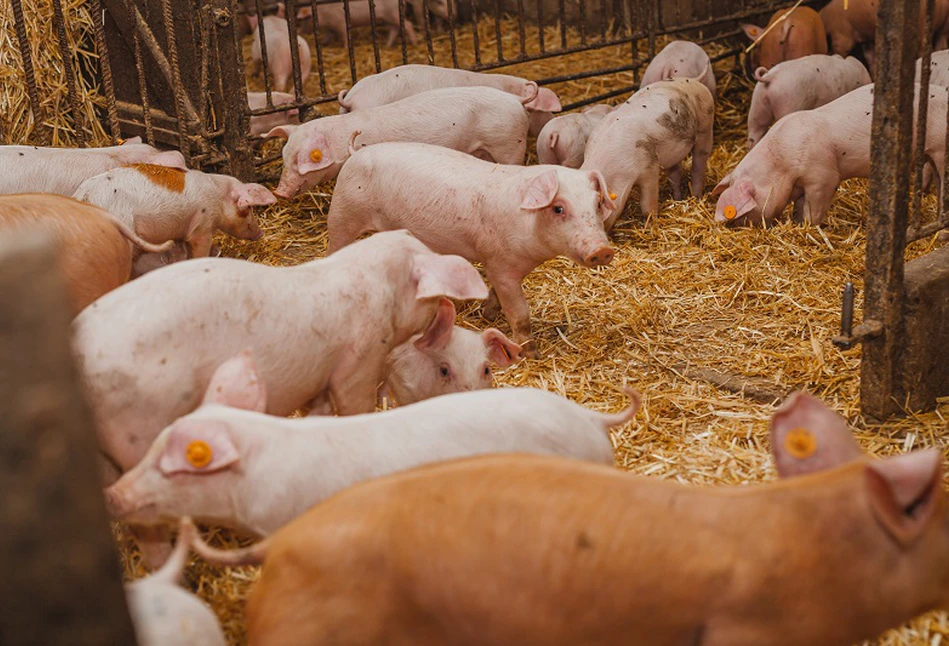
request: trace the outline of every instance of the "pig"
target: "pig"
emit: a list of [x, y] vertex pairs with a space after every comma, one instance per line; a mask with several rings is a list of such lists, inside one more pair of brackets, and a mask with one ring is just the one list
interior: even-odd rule
[[668, 44], [651, 61], [644, 72], [640, 84], [640, 89], [658, 81], [669, 80], [676, 78], [701, 78], [704, 85], [708, 88], [713, 100], [717, 99], [717, 90], [716, 81], [709, 57], [702, 47], [690, 41], [677, 40]]
[[585, 146], [593, 129], [613, 110], [613, 106], [601, 104], [586, 109], [582, 112], [555, 117], [542, 128], [537, 138], [537, 153], [539, 164], [557, 164], [571, 168], [580, 168], [583, 162]]
[[931, 609], [949, 608], [949, 517], [939, 451], [930, 449], [879, 460], [855, 459], [776, 482], [745, 486], [695, 487], [664, 479], [636, 476], [606, 466], [548, 456], [492, 455], [429, 465], [356, 485], [317, 505], [263, 541], [240, 551], [215, 550], [196, 538], [195, 551], [213, 563], [231, 565], [263, 562], [263, 569], [249, 596], [246, 616], [249, 642], [258, 646], [299, 643], [435, 645], [439, 644], [654, 645], [658, 644], [840, 646], [859, 643]]
[[184, 240], [192, 257], [205, 257], [209, 255], [215, 231], [219, 229], [236, 238], [254, 240], [262, 236], [252, 207], [273, 205], [277, 200], [266, 188], [258, 184], [245, 184], [230, 176], [204, 173], [196, 170], [185, 171], [152, 165], [134, 165], [112, 170], [87, 180], [76, 190], [75, 198], [108, 210], [146, 240]]
[[512, 328], [514, 340], [523, 347], [525, 356], [539, 357], [532, 338], [529, 308], [520, 282], [543, 261], [565, 254], [586, 267], [609, 265], [614, 255], [601, 223], [611, 215], [613, 206], [600, 171], [583, 171], [556, 166], [524, 167], [489, 163], [450, 149], [414, 143], [382, 143], [358, 150], [340, 172], [327, 217], [328, 252], [337, 253], [365, 232], [407, 228], [438, 253], [453, 253], [482, 263], [493, 288], [491, 301], [485, 308], [489, 319], [502, 307]]
[[[251, 116], [250, 122], [251, 135], [260, 136], [279, 126], [288, 125], [293, 125], [299, 122], [299, 109], [293, 109], [261, 115]], [[266, 108], [266, 92], [247, 92], [249, 109], [254, 110]], [[292, 94], [281, 92], [272, 92], [272, 106], [279, 106], [293, 103], [296, 99]]]
[[161, 246], [151, 245], [140, 238], [124, 224], [105, 210], [63, 196], [52, 194], [20, 194], [0, 196], [0, 232], [8, 233], [38, 226], [50, 232], [58, 245], [58, 259], [72, 312], [76, 315], [101, 296], [127, 282], [132, 272], [132, 245], [143, 250], [159, 253], [166, 251], [173, 241]]
[[[930, 66], [930, 84], [949, 87], [949, 51], [932, 51]], [[917, 60], [916, 75], [917, 82], [919, 82], [921, 73], [922, 58]]]
[[358, 146], [397, 141], [426, 143], [458, 150], [492, 162], [523, 165], [527, 147], [528, 115], [522, 104], [531, 98], [519, 98], [496, 89], [484, 87], [458, 87], [428, 91], [382, 106], [314, 120], [300, 126], [280, 126], [270, 131], [267, 136], [289, 138], [283, 150], [284, 169], [275, 195], [290, 198], [321, 183], [337, 178], [342, 167]]
[[838, 55], [813, 54], [808, 56], [780, 63], [769, 70], [761, 67], [755, 72], [756, 85], [753, 93], [748, 119], [747, 149], [751, 150], [760, 140], [774, 122], [790, 113], [817, 108], [871, 82], [868, 71], [860, 61], [853, 57], [844, 58]]
[[[812, 54], [826, 54], [829, 50], [821, 14], [806, 6], [800, 6], [788, 11], [783, 8], [774, 14], [765, 28], [745, 23], [740, 26], [751, 41], [756, 41], [770, 28], [750, 54], [748, 60], [753, 68], [762, 67], [769, 69], [783, 61], [799, 58]], [[834, 51], [845, 55], [850, 52], [840, 52]]]
[[184, 158], [179, 151], [160, 151], [149, 145], [141, 143], [141, 137], [134, 137], [117, 146], [98, 148], [46, 148], [31, 146], [0, 146], [0, 166], [5, 170], [0, 177], [0, 194], [37, 193], [51, 193], [69, 197], [73, 195], [83, 181], [94, 176], [124, 165], [146, 163], [187, 170]]
[[608, 430], [630, 422], [639, 407], [640, 395], [628, 389], [632, 404], [617, 415], [594, 412], [551, 392], [530, 388], [505, 388], [447, 395], [384, 412], [344, 417], [313, 417], [290, 419], [265, 415], [266, 389], [255, 370], [252, 357], [246, 351], [222, 365], [211, 379], [202, 407], [163, 430], [140, 463], [105, 491], [109, 509], [116, 518], [138, 525], [170, 524], [185, 516], [260, 537], [268, 536], [326, 498], [360, 482], [424, 464], [483, 454], [517, 452], [560, 456], [612, 465], [614, 456]]
[[380, 398], [392, 404], [406, 405], [441, 395], [490, 388], [493, 384], [491, 362], [503, 369], [515, 363], [520, 357], [521, 347], [494, 327], [479, 333], [455, 325], [450, 334], [440, 338], [435, 346], [419, 334], [393, 350], [387, 360], [385, 381], [380, 390]]
[[199, 599], [179, 585], [189, 556], [191, 544], [198, 532], [192, 523], [182, 523], [175, 549], [171, 557], [161, 570], [145, 578], [126, 584], [126, 597], [136, 636], [139, 646], [167, 646], [173, 644], [184, 646], [227, 646], [227, 641], [213, 611]]
[[307, 405], [345, 415], [373, 412], [389, 352], [423, 330], [434, 343], [454, 325], [454, 306], [443, 298], [484, 299], [488, 291], [477, 271], [461, 257], [437, 255], [405, 231], [375, 235], [329, 258], [280, 269], [229, 258], [208, 258], [179, 263], [149, 274], [106, 295], [78, 316], [73, 325], [73, 346], [98, 425], [100, 451], [114, 467], [103, 474], [106, 481], [138, 464], [159, 432], [197, 407], [216, 368], [246, 347], [254, 348], [261, 376], [270, 388], [266, 412], [283, 416]]
[[[862, 45], [863, 54], [868, 66], [872, 69], [875, 56], [874, 43], [877, 26], [878, 0], [832, 0], [819, 12], [833, 53], [845, 56], [853, 51], [857, 45]], [[949, 48], [949, 0], [935, 0], [932, 18], [932, 37], [935, 51]], [[920, 33], [922, 33], [926, 4], [926, 0], [920, 0]]]
[[691, 187], [693, 196], [699, 197], [704, 189], [704, 177], [713, 142], [714, 99], [700, 78], [659, 81], [640, 90], [618, 107], [593, 130], [586, 147], [581, 170], [602, 172], [610, 189], [611, 197], [615, 195], [616, 209], [606, 221], [606, 229], [611, 228], [621, 213], [634, 186], [640, 187], [640, 205], [646, 217], [659, 213], [659, 173], [667, 168], [675, 199], [682, 199], [682, 179], [679, 165], [691, 152], [692, 158]]
[[361, 110], [393, 102], [418, 93], [434, 89], [448, 87], [489, 86], [522, 97], [536, 97], [525, 105], [532, 116], [530, 134], [535, 137], [551, 117], [550, 113], [562, 111], [560, 100], [554, 92], [546, 88], [534, 89], [535, 82], [514, 76], [498, 74], [488, 74], [456, 69], [414, 64], [400, 66], [363, 78], [348, 90], [341, 91], [338, 97], [341, 114], [351, 111]]
[[[317, 5], [319, 27], [333, 33], [339, 39], [343, 50], [348, 47], [348, 34], [344, 4], [341, 2]], [[375, 4], [375, 25], [388, 25], [389, 29], [386, 46], [392, 47], [400, 33], [399, 0], [378, 0]], [[350, 18], [350, 28], [370, 27], [373, 23], [368, 0], [351, 0], [349, 4]], [[415, 45], [418, 41], [414, 25], [408, 17], [404, 17], [405, 36], [410, 44]], [[312, 17], [312, 7], [304, 7], [298, 11], [298, 20], [304, 20]], [[446, 0], [440, 0], [443, 4]]]
[[[294, 87], [291, 47], [291, 42], [288, 23], [282, 15], [266, 16], [261, 20], [266, 40], [267, 68], [265, 75], [273, 78], [273, 87], [280, 92], [285, 92]], [[251, 74], [259, 74], [262, 67], [262, 59], [260, 33], [257, 15], [249, 16], [254, 36], [251, 50], [252, 66]], [[305, 84], [311, 71], [311, 53], [308, 43], [301, 35], [296, 36], [302, 83]]]
[[[795, 221], [819, 225], [823, 222], [839, 183], [845, 179], [869, 176], [870, 143], [873, 105], [873, 84], [857, 89], [819, 108], [787, 115], [776, 123], [764, 137], [714, 189], [711, 197], [717, 197], [715, 220], [721, 223], [771, 224], [793, 200]], [[933, 86], [930, 93], [925, 150], [927, 163], [932, 163], [941, 179], [945, 162], [945, 144], [947, 101], [947, 89]]]

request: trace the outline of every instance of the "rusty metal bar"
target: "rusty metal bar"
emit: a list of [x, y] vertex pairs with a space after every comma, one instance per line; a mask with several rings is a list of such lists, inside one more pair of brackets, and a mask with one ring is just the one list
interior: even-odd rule
[[104, 31], [103, 16], [104, 9], [101, 0], [95, 0], [91, 9], [96, 41], [96, 47], [99, 58], [110, 132], [113, 143], [117, 143], [121, 137], [121, 131], [115, 102], [116, 100], [110, 59]]
[[[347, 46], [351, 75], [351, 79], [354, 85], [357, 81], [357, 74], [355, 60], [354, 47], [352, 35], [352, 26], [351, 15], [350, 0], [343, 0], [345, 28], [347, 36]], [[376, 38], [374, 32], [372, 37]]]
[[264, 88], [267, 104], [271, 104], [273, 88], [269, 70], [269, 64], [268, 49], [266, 39], [266, 30], [264, 24], [264, 19], [263, 8], [261, 4], [261, 0], [255, 0], [255, 4], [257, 19], [257, 29], [260, 46], [261, 65], [264, 81]]
[[[373, 48], [376, 73], [381, 72], [381, 61], [379, 49], [377, 29], [378, 25], [377, 22], [375, 6], [375, 0], [369, 0], [370, 28], [370, 35]], [[350, 38], [351, 34], [347, 32], [347, 43]]]
[[10, 0], [14, 15], [15, 30], [17, 38], [19, 51], [23, 67], [35, 130], [40, 133], [45, 128], [49, 136], [49, 128], [41, 116], [41, 106], [37, 87], [30, 43], [27, 35], [21, 0]]
[[503, 61], [504, 59], [502, 40], [501, 19], [503, 9], [502, 4], [503, 0], [495, 0], [495, 15], [494, 15], [497, 56], [497, 61]]
[[648, 57], [651, 59], [655, 57], [656, 53], [656, 44], [657, 32], [659, 28], [660, 20], [659, 11], [660, 13], [660, 4], [661, 0], [653, 0], [652, 5], [652, 11], [649, 17], [648, 48]]
[[[913, 179], [913, 188], [909, 215], [910, 227], [917, 230], [920, 224], [923, 181], [923, 170], [926, 163], [925, 150], [929, 97], [929, 90], [931, 73], [932, 37], [927, 37], [923, 39], [923, 51], [919, 82], [919, 88], [917, 92], [917, 107], [915, 153], [912, 159], [911, 175]], [[926, 0], [925, 13], [923, 17], [923, 25], [922, 34], [932, 34], [932, 15], [934, 7], [934, 0]]]
[[608, 4], [608, 0], [601, 0], [600, 29], [600, 40], [606, 40], [607, 36], [607, 25]]
[[291, 69], [294, 88], [294, 94], [296, 101], [304, 96], [302, 69], [300, 57], [299, 44], [297, 39], [298, 29], [296, 13], [295, 7], [291, 5], [286, 13], [291, 61]]
[[399, 18], [399, 30], [401, 45], [402, 63], [407, 64], [408, 62], [406, 37], [405, 24], [406, 19], [405, 12], [405, 0], [398, 0]]
[[[165, 31], [167, 49], [168, 49], [171, 67], [172, 88], [175, 100], [175, 105], [179, 138], [179, 148], [185, 158], [186, 163], [190, 164], [191, 147], [188, 143], [185, 119], [185, 93], [182, 81], [174, 23], [172, 15], [170, 0], [161, 0], [162, 17]], [[197, 122], [197, 114], [194, 118]]]
[[545, 28], [543, 8], [543, 4], [544, 0], [536, 0], [537, 10], [538, 32], [539, 49], [541, 54], [546, 53], [545, 42]]
[[480, 46], [479, 24], [478, 3], [474, 0], [469, 0], [472, 11], [472, 26], [473, 46], [475, 61], [475, 67], [481, 65]]
[[447, 4], [448, 16], [448, 23], [450, 44], [452, 55], [452, 64], [455, 69], [459, 67], [454, 17], [454, 0], [449, 0]]
[[577, 0], [578, 4], [580, 41], [581, 45], [587, 45], [586, 13], [586, 4], [585, 0]]
[[197, 16], [199, 29], [197, 37], [198, 41], [193, 44], [195, 50], [199, 51], [200, 55], [199, 88], [200, 96], [204, 101], [204, 105], [200, 106], [202, 119], [201, 130], [205, 130], [214, 114], [213, 105], [210, 101], [211, 92], [210, 83], [210, 66], [209, 51], [216, 51], [216, 47], [211, 47], [211, 37], [208, 24], [210, 17], [206, 11], [199, 11]]
[[[524, 0], [517, 0], [519, 41], [520, 47], [520, 53], [523, 57], [527, 55], [526, 44], [525, 15], [525, 9]], [[542, 32], [542, 25], [539, 24], [539, 28]]]
[[897, 411], [902, 395], [898, 392], [903, 308], [904, 251], [907, 227], [913, 126], [913, 103], [916, 54], [919, 48], [919, 3], [899, 0], [881, 0], [876, 38], [876, 78], [889, 81], [875, 85], [871, 146], [871, 178], [868, 197], [864, 319], [880, 321], [883, 333], [864, 343], [861, 371], [861, 407], [866, 415], [881, 419]]
[[142, 56], [140, 38], [133, 12], [135, 8], [133, 4], [135, 0], [125, 0], [125, 5], [128, 11], [128, 16], [129, 22], [132, 26], [131, 29], [133, 44], [133, 57], [135, 62], [136, 72], [139, 88], [139, 92], [141, 100], [146, 139], [149, 144], [155, 145], [154, 131], [151, 116], [150, 101], [145, 77], [144, 64]]
[[[327, 95], [326, 81], [321, 40], [320, 36], [318, 10], [316, 0], [311, 0], [310, 4], [314, 38], [318, 67], [319, 80], [319, 84], [321, 95]], [[374, 14], [374, 0], [369, 0], [371, 16]], [[378, 49], [376, 46], [376, 58], [377, 72], [379, 69], [379, 62]]]
[[[232, 0], [207, 0], [214, 27], [213, 36], [216, 40], [215, 55], [218, 65], [221, 91], [215, 111], [221, 119], [222, 133], [220, 134], [221, 144], [225, 150], [229, 173], [243, 181], [253, 181], [255, 177], [254, 154], [246, 136], [250, 129], [248, 111], [243, 53], [232, 7]], [[242, 88], [235, 96], [234, 88]]]
[[429, 10], [425, 0], [421, 0], [422, 12], [422, 19], [428, 56], [428, 61], [429, 65], [435, 65], [435, 55], [431, 29], [431, 21], [429, 15]]
[[564, 50], [567, 46], [566, 13], [565, 0], [559, 0], [558, 4], [559, 12], [559, 17], [561, 37], [561, 48]]
[[917, 228], [909, 228], [906, 235], [907, 243], [914, 242], [927, 237], [943, 229], [949, 228], [949, 218], [945, 217], [941, 217], [935, 221], [928, 223]]
[[67, 93], [73, 116], [73, 125], [77, 141], [80, 146], [84, 145], [86, 140], [83, 123], [82, 105], [80, 101], [75, 71], [72, 58], [73, 50], [70, 46], [65, 27], [65, 20], [61, 0], [52, 0], [53, 14], [53, 21], [62, 58], [64, 72], [66, 79]]

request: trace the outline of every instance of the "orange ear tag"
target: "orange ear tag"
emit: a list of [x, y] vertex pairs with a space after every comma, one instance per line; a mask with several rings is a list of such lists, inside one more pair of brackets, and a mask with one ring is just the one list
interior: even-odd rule
[[194, 440], [187, 445], [186, 452], [186, 459], [190, 465], [196, 468], [203, 468], [209, 465], [213, 456], [213, 452], [211, 448], [206, 442], [199, 440]]
[[790, 430], [785, 438], [784, 447], [788, 454], [797, 459], [805, 459], [811, 457], [817, 451], [817, 441], [815, 437], [809, 430], [800, 427]]
[[312, 162], [318, 163], [323, 159], [323, 152], [319, 149], [314, 149], [310, 152], [309, 156]]
[[614, 192], [610, 192], [609, 194], [609, 198], [612, 200], [614, 200], [618, 197], [617, 196]]
[[724, 209], [724, 217], [729, 220], [734, 219], [737, 215], [737, 208], [733, 205], [727, 205]]

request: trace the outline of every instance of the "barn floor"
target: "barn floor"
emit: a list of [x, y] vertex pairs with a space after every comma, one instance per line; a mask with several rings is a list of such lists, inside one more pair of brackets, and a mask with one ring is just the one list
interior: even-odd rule
[[[863, 448], [879, 457], [916, 447], [945, 446], [947, 407], [878, 427], [865, 423], [858, 410], [860, 348], [842, 353], [829, 342], [839, 325], [840, 291], [845, 281], [853, 281], [861, 294], [864, 245], [865, 181], [850, 181], [842, 188], [824, 228], [782, 223], [773, 228], [727, 230], [713, 223], [714, 203], [709, 198], [674, 202], [665, 187], [661, 214], [647, 223], [632, 206], [612, 234], [617, 252], [612, 266], [590, 271], [560, 259], [547, 263], [529, 277], [526, 286], [543, 360], [526, 361], [497, 375], [500, 386], [532, 386], [552, 390], [597, 410], [617, 410], [626, 404], [617, 387], [630, 383], [646, 396], [638, 418], [614, 435], [617, 465], [633, 473], [705, 486], [737, 485], [774, 479], [767, 432], [772, 405], [731, 393], [691, 376], [703, 368], [751, 379], [759, 392], [779, 397], [801, 387], [820, 396], [849, 419]], [[277, 265], [294, 264], [322, 256], [330, 186], [321, 191], [278, 205], [262, 216], [265, 237], [254, 244], [221, 239], [226, 255]], [[719, 87], [716, 146], [707, 180], [709, 189], [737, 163], [744, 151], [745, 119], [751, 86], [732, 72], [733, 58], [716, 64]], [[197, 561], [188, 572], [189, 584], [217, 610], [234, 644], [243, 644], [242, 601], [257, 572], [250, 568], [224, 571]], [[500, 70], [536, 78], [630, 61], [628, 46]], [[883, 637], [879, 644], [940, 644], [949, 633], [949, 618], [933, 613]], [[574, 82], [553, 87], [567, 103], [631, 82], [631, 73], [614, 78]], [[335, 44], [323, 50], [331, 92], [350, 84], [345, 52]], [[356, 47], [360, 75], [371, 72], [372, 49], [363, 36]], [[481, 22], [482, 52], [494, 56], [494, 21]], [[473, 306], [462, 312], [460, 324], [480, 328], [488, 326]], [[436, 37], [436, 64], [450, 65], [447, 36]], [[461, 65], [472, 62], [470, 30], [458, 40]], [[502, 24], [507, 52], [516, 51], [516, 21]], [[401, 62], [401, 50], [381, 48], [384, 68]], [[410, 62], [427, 62], [425, 43], [410, 49]], [[141, 572], [136, 555], [127, 553], [127, 572]], [[910, 252], [914, 256], [937, 244], [933, 241], [918, 243]], [[237, 544], [228, 533], [214, 536], [223, 545]], [[318, 94], [315, 72], [307, 89]]]

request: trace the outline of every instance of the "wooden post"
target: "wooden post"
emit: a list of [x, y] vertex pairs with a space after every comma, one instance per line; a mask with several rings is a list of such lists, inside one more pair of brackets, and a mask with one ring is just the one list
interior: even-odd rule
[[135, 645], [135, 636], [126, 605], [119, 564], [99, 481], [95, 433], [91, 412], [84, 399], [78, 373], [72, 361], [69, 342], [70, 313], [56, 262], [56, 250], [49, 236], [36, 232], [0, 236], [0, 557], [3, 565], [0, 577], [0, 643], [11, 645]]

